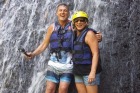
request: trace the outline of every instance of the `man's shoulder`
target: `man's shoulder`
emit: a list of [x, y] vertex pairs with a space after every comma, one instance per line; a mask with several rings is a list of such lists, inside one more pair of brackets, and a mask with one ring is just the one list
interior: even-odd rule
[[54, 24], [53, 23], [49, 25], [47, 29], [47, 32], [52, 33], [54, 29]]

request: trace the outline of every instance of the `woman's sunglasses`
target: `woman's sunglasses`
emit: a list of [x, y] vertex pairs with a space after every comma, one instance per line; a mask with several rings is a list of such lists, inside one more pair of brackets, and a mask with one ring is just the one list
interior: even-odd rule
[[82, 22], [86, 22], [86, 19], [82, 18], [77, 18], [79, 19], [75, 19], [74, 22], [75, 23], [79, 21]]

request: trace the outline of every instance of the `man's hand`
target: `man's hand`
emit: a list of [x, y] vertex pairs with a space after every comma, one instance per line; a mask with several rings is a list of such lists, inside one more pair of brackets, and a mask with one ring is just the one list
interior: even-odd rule
[[102, 36], [101, 32], [97, 32], [96, 35], [96, 36], [98, 40], [98, 42], [101, 42], [102, 40]]
[[27, 59], [30, 59], [34, 57], [34, 54], [31, 52], [27, 53], [24, 48], [19, 48], [18, 50], [22, 53], [24, 54]]
[[24, 54], [27, 59], [30, 59], [34, 57], [34, 54], [31, 52], [27, 52], [29, 53]]

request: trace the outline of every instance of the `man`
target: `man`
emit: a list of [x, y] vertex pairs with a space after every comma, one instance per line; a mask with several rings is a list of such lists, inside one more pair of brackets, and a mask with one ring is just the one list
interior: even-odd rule
[[57, 83], [59, 83], [59, 90], [58, 88], [59, 93], [67, 93], [69, 84], [70, 84], [72, 76], [72, 71], [73, 65], [71, 61], [72, 54], [71, 56], [73, 41], [73, 32], [71, 29], [71, 23], [68, 19], [69, 15], [69, 8], [66, 4], [62, 3], [57, 6], [57, 9], [56, 14], [58, 18], [58, 21], [48, 27], [46, 35], [43, 41], [36, 50], [31, 53], [28, 53], [29, 57], [30, 58], [31, 58], [39, 54], [45, 50], [48, 46], [50, 43], [50, 58], [48, 62], [47, 72], [46, 79], [47, 80], [46, 93], [53, 93], [55, 92]]
[[[69, 6], [63, 3], [57, 6], [56, 14], [58, 19], [58, 21], [53, 24], [52, 24], [48, 27], [46, 35], [43, 41], [38, 47], [37, 49], [30, 53], [26, 53], [29, 55], [26, 57], [31, 58], [32, 58], [37, 55], [38, 55], [45, 50], [48, 46], [50, 43], [50, 58], [48, 62], [47, 72], [46, 79], [47, 80], [46, 93], [55, 93], [57, 84], [59, 84], [58, 92], [61, 93], [66, 93], [68, 92], [68, 88], [70, 84], [72, 78], [72, 74], [73, 64], [71, 61], [72, 56], [73, 40], [73, 33], [71, 25], [71, 23], [68, 19], [69, 15]], [[100, 38], [100, 33], [98, 37]]]

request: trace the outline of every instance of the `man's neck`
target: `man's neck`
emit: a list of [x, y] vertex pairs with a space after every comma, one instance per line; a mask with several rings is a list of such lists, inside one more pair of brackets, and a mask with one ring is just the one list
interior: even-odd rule
[[65, 27], [65, 25], [70, 21], [68, 20], [64, 21], [59, 21], [59, 24], [62, 26], [60, 27]]

